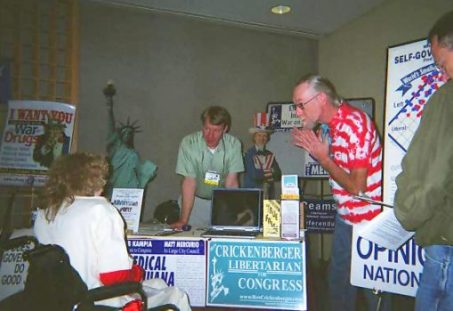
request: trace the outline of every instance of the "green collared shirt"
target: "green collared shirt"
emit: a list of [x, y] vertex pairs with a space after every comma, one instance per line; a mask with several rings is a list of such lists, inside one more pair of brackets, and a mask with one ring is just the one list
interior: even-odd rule
[[[203, 137], [201, 131], [185, 136], [180, 144], [178, 154], [176, 170], [177, 174], [184, 176], [195, 178], [196, 182], [196, 196], [206, 199], [210, 199], [214, 188], [225, 187], [225, 179], [228, 174], [233, 173], [238, 173], [244, 171], [241, 149], [241, 144], [239, 140], [233, 136], [225, 133], [219, 144], [213, 153], [209, 150]], [[220, 185], [209, 185], [204, 183], [205, 176], [208, 171], [214, 172], [220, 174]]]

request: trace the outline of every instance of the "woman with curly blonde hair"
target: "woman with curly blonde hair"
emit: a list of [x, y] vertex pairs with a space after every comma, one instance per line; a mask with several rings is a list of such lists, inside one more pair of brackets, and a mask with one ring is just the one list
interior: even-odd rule
[[[117, 209], [105, 198], [101, 196], [108, 176], [109, 166], [105, 158], [101, 156], [87, 153], [76, 153], [59, 157], [53, 162], [49, 172], [49, 178], [40, 196], [40, 208], [34, 226], [35, 234], [41, 244], [57, 244], [64, 248], [70, 259], [71, 264], [78, 273], [89, 289], [101, 286], [130, 281], [143, 281], [143, 268], [133, 264], [133, 260], [128, 253], [125, 237], [125, 223]], [[182, 310], [190, 310], [187, 295], [175, 287], [167, 287], [164, 281], [159, 279], [147, 280], [143, 285], [146, 292], [147, 287], [153, 288], [154, 295], [148, 298], [148, 306], [154, 306], [167, 303], [172, 303], [178, 306]], [[123, 296], [103, 301], [101, 304], [118, 307], [127, 304], [123, 310], [131, 311], [139, 310], [141, 306], [137, 301], [131, 301], [131, 297]]]
[[76, 196], [96, 196], [101, 194], [106, 182], [109, 171], [109, 166], [105, 158], [101, 156], [87, 153], [77, 153], [58, 158], [53, 164], [51, 170], [49, 170], [49, 178], [42, 191], [39, 202], [40, 208], [45, 210], [46, 218], [49, 222], [54, 220], [60, 208], [71, 205], [74, 201]]

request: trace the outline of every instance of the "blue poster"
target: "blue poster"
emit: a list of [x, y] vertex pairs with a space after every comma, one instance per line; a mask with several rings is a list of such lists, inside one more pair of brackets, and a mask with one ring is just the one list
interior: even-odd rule
[[175, 286], [175, 275], [181, 267], [174, 261], [183, 256], [192, 256], [197, 255], [204, 259], [205, 249], [204, 240], [165, 240], [130, 238], [129, 237], [128, 242], [129, 253], [133, 256], [135, 263], [141, 266], [145, 271], [145, 279], [160, 278], [166, 281], [169, 286]]
[[159, 278], [165, 281], [168, 286], [175, 286], [185, 291], [189, 296], [191, 305], [204, 307], [206, 299], [205, 295], [206, 291], [206, 241], [198, 238], [187, 238], [147, 237], [129, 236], [127, 241], [129, 251], [135, 263], [141, 266], [145, 271], [145, 280]]
[[305, 227], [309, 233], [333, 233], [335, 228], [335, 219], [337, 212], [337, 206], [334, 200], [307, 199], [304, 200], [305, 214]]
[[208, 257], [207, 306], [250, 307], [268, 309], [306, 310], [306, 291], [305, 246], [303, 242], [297, 241], [278, 241], [256, 240], [251, 241], [216, 239], [208, 241]]

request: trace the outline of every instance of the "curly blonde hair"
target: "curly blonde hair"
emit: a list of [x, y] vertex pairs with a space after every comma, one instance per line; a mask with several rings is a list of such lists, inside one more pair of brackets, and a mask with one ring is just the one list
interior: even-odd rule
[[103, 156], [87, 153], [75, 153], [62, 156], [56, 159], [52, 164], [48, 172], [49, 177], [39, 196], [39, 208], [45, 210], [46, 218], [49, 222], [53, 221], [61, 208], [66, 207], [73, 203], [75, 196], [93, 196], [105, 186], [107, 177], [109, 172], [109, 166], [107, 160]]

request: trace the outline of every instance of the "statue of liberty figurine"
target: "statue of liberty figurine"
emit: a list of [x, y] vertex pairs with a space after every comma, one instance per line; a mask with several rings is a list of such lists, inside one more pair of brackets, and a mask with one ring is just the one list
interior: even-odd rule
[[138, 153], [134, 148], [134, 135], [140, 131], [139, 126], [136, 126], [137, 121], [130, 123], [129, 118], [126, 124], [120, 123], [120, 126], [116, 127], [113, 109], [113, 97], [116, 93], [116, 89], [110, 80], [103, 91], [106, 98], [109, 111], [109, 133], [107, 141], [107, 150], [112, 169], [109, 180], [107, 184], [106, 193], [108, 197], [111, 197], [113, 188], [139, 188], [144, 189], [147, 184], [156, 174], [157, 167], [153, 162], [146, 160], [142, 162]]

